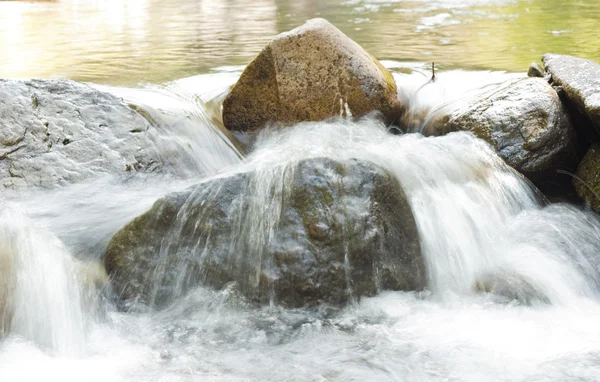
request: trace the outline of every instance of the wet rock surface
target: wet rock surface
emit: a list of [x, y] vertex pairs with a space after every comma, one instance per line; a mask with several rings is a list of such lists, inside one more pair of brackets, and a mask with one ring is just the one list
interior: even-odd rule
[[151, 126], [149, 122], [114, 96], [94, 89], [86, 85], [66, 80], [0, 80], [0, 187], [19, 188], [30, 186], [53, 187], [65, 184], [78, 182], [99, 174], [125, 174], [133, 172], [155, 172], [161, 170], [163, 162], [151, 135]]
[[359, 117], [373, 111], [382, 112], [385, 122], [392, 123], [401, 113], [402, 107], [397, 97], [396, 85], [392, 76], [380, 63], [356, 43], [324, 19], [313, 19], [298, 28], [275, 37], [247, 67], [225, 100], [223, 106], [223, 121], [226, 127], [233, 131], [255, 131], [261, 129], [270, 122], [288, 124], [304, 121], [317, 121], [331, 117], [350, 114]]
[[[554, 84], [561, 87], [566, 94], [568, 98], [577, 108], [582, 113], [588, 117], [597, 129], [600, 127], [600, 64], [594, 62], [589, 60], [571, 56], [551, 54], [547, 54], [542, 57], [546, 71], [550, 73]], [[598, 138], [597, 131], [596, 138]]]
[[465, 103], [448, 107], [435, 116], [425, 130], [429, 135], [440, 135], [455, 131], [470, 131], [493, 146], [498, 154], [512, 167], [526, 176], [538, 185], [554, 177], [558, 169], [573, 170], [576, 164], [577, 154], [574, 130], [565, 109], [553, 88], [541, 78], [526, 78], [508, 82]]
[[291, 307], [310, 306], [321, 303], [343, 305], [362, 296], [373, 296], [381, 290], [422, 290], [426, 285], [425, 267], [421, 253], [416, 225], [405, 195], [396, 179], [371, 163], [357, 160], [337, 161], [322, 158], [306, 160], [281, 168], [275, 182], [268, 182], [261, 172], [240, 173], [211, 180], [187, 191], [169, 195], [157, 202], [150, 211], [132, 221], [112, 238], [105, 255], [105, 264], [117, 294], [124, 301], [139, 301], [160, 307], [198, 284], [221, 288], [234, 281], [246, 297], [262, 303], [272, 301]]
[[586, 203], [590, 205], [595, 211], [600, 212], [600, 146], [597, 144], [591, 146], [577, 169], [577, 178], [573, 179], [573, 183], [575, 187], [578, 196]]

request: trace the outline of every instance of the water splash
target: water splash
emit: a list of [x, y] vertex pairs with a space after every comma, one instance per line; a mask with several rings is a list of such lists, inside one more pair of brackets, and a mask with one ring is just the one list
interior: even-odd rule
[[401, 124], [407, 127], [408, 131], [428, 134], [428, 126], [438, 115], [447, 113], [466, 104], [480, 94], [504, 82], [524, 77], [523, 73], [509, 73], [501, 71], [481, 71], [451, 70], [441, 71], [435, 70], [435, 80], [432, 80], [432, 71], [425, 64], [411, 64], [389, 61], [385, 61], [386, 67], [391, 69], [399, 90], [399, 97], [408, 108], [401, 120]]

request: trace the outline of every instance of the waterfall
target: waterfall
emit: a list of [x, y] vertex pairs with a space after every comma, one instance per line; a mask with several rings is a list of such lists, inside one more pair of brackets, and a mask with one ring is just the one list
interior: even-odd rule
[[[459, 296], [470, 296], [489, 291], [508, 302], [514, 300], [529, 304], [571, 305], [582, 299], [597, 299], [600, 276], [595, 255], [600, 249], [600, 223], [595, 216], [564, 205], [547, 205], [543, 196], [521, 175], [508, 166], [487, 143], [466, 132], [453, 133], [440, 137], [425, 137], [419, 134], [391, 135], [376, 119], [366, 118], [355, 122], [341, 118], [323, 122], [302, 123], [291, 127], [263, 130], [254, 143], [254, 150], [241, 164], [227, 168], [213, 178], [207, 178], [192, 191], [178, 196], [173, 200], [176, 216], [172, 228], [152, 232], [145, 240], [154, 241], [156, 235], [162, 235], [154, 256], [140, 252], [144, 259], [133, 260], [133, 268], [142, 278], [131, 278], [131, 284], [150, 283], [152, 289], [141, 301], [159, 305], [182, 296], [195, 286], [204, 282], [221, 287], [233, 277], [248, 295], [258, 295], [280, 272], [269, 264], [277, 262], [274, 253], [279, 250], [287, 256], [312, 257], [312, 253], [297, 251], [303, 244], [279, 225], [286, 208], [293, 204], [293, 186], [298, 164], [308, 159], [327, 158], [338, 161], [357, 159], [380, 166], [399, 181], [406, 195], [416, 222], [421, 249], [427, 271], [427, 289], [435, 298], [450, 301]], [[339, 221], [353, 221], [369, 211], [365, 197], [351, 197], [329, 212], [333, 216], [349, 214]], [[146, 264], [148, 257], [155, 266], [152, 276], [136, 263]], [[120, 288], [128, 284], [128, 272], [119, 276]], [[346, 270], [354, 268], [347, 255], [341, 263]], [[348, 248], [351, 239], [342, 238], [342, 248]], [[222, 214], [230, 217], [218, 220]], [[347, 290], [351, 287], [346, 277]]]
[[[82, 285], [88, 276], [82, 272], [82, 265], [72, 258], [69, 252], [55, 236], [37, 227], [24, 213], [14, 206], [1, 205], [0, 220], [0, 266], [2, 277], [0, 287], [0, 330], [34, 342], [53, 353], [72, 356], [82, 356], [85, 350], [86, 314], [84, 303], [90, 303], [89, 296]], [[84, 296], [89, 300], [83, 302]]]
[[[182, 164], [182, 180], [150, 174], [127, 179], [109, 178], [61, 188], [2, 194], [10, 203], [0, 202], [0, 380], [36, 380], [43, 378], [69, 381], [92, 380], [393, 380], [593, 380], [599, 374], [600, 334], [597, 323], [600, 316], [600, 221], [595, 213], [567, 204], [551, 204], [522, 176], [506, 165], [488, 144], [463, 131], [440, 137], [425, 137], [419, 134], [392, 135], [374, 118], [353, 121], [338, 119], [265, 130], [254, 139], [252, 152], [244, 159], [215, 132], [209, 111], [178, 110], [182, 103], [157, 105], [168, 98], [156, 98], [154, 90], [147, 96], [141, 91], [124, 97], [145, 107], [153, 119], [164, 118], [155, 139], [166, 152], [183, 148], [196, 159]], [[230, 257], [258, 265], [275, 235], [298, 162], [317, 157], [337, 161], [361, 160], [375, 164], [401, 184], [414, 216], [427, 273], [427, 289], [423, 292], [386, 292], [356, 301], [339, 310], [324, 305], [309, 309], [290, 309], [276, 303], [257, 307], [239, 289], [256, 286], [258, 272], [249, 272], [246, 285], [228, 285], [221, 290], [202, 287], [185, 288], [198, 280], [187, 280], [185, 272], [173, 275], [182, 293], [162, 310], [123, 311], [98, 296], [104, 277], [91, 259], [98, 259], [110, 237], [123, 225], [151, 207], [156, 198], [197, 185], [188, 202], [217, 200], [227, 194], [224, 179], [247, 177], [242, 189], [229, 190], [247, 196], [245, 205], [230, 204], [245, 214], [234, 214], [231, 241], [220, 241]], [[158, 237], [164, 250], [180, 245], [187, 233], [180, 221], [168, 235]], [[442, 90], [437, 99], [413, 100], [428, 112], [445, 99]], [[193, 215], [185, 202], [178, 216]], [[342, 266], [347, 270], [354, 266], [347, 255]], [[429, 84], [418, 96], [437, 89]], [[150, 292], [158, 297], [162, 291], [158, 288]], [[199, 218], [194, 228], [204, 229]], [[200, 187], [214, 181], [215, 188]]]
[[[175, 174], [182, 177], [210, 176], [222, 168], [240, 163], [244, 148], [222, 124], [220, 112], [220, 101], [227, 94], [229, 86], [221, 84], [222, 79], [213, 75], [201, 75], [163, 86], [155, 86], [139, 89], [114, 87], [95, 85], [99, 90], [110, 92], [122, 98], [134, 109], [145, 117], [154, 127], [151, 134], [153, 140], [165, 161], [165, 165]], [[201, 88], [205, 94], [195, 95], [190, 91], [196, 87]]]
[[265, 176], [265, 168], [279, 169], [281, 165], [308, 158], [327, 157], [334, 159], [360, 158], [382, 166], [399, 180], [408, 196], [419, 230], [421, 244], [429, 275], [429, 288], [435, 295], [471, 294], [480, 277], [495, 273], [512, 275], [538, 290], [553, 303], [565, 304], [577, 297], [595, 298], [598, 292], [597, 283], [600, 279], [595, 254], [600, 252], [600, 223], [595, 216], [564, 205], [546, 206], [543, 197], [526, 180], [503, 162], [488, 144], [465, 132], [454, 133], [441, 137], [426, 137], [416, 134], [393, 136], [374, 120], [366, 119], [359, 122], [342, 121], [305, 123], [279, 131], [265, 131], [256, 144], [256, 149], [248, 159], [246, 169], [261, 169], [261, 181], [281, 182], [281, 178]]

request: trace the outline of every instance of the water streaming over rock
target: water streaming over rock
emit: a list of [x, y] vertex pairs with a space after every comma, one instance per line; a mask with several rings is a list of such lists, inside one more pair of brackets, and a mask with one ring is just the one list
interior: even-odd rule
[[[455, 133], [442, 137], [426, 138], [416, 134], [393, 136], [375, 121], [368, 119], [356, 122], [342, 120], [298, 125], [285, 130], [265, 132], [255, 140], [253, 153], [240, 163], [233, 148], [208, 169], [198, 168], [197, 176], [178, 180], [159, 178], [101, 180], [56, 190], [7, 195], [17, 206], [0, 210], [0, 256], [2, 271], [0, 303], [10, 301], [10, 320], [3, 319], [4, 337], [0, 342], [0, 380], [50, 379], [107, 381], [270, 380], [381, 380], [542, 381], [571, 380], [594, 381], [600, 371], [599, 283], [600, 223], [596, 215], [565, 204], [549, 204], [519, 175], [506, 166], [485, 143], [466, 133]], [[423, 292], [383, 292], [340, 309], [324, 305], [306, 309], [287, 309], [277, 305], [258, 305], [247, 299], [234, 284], [218, 291], [202, 287], [193, 288], [160, 311], [119, 312], [110, 301], [101, 300], [95, 287], [88, 293], [77, 269], [86, 268], [78, 258], [98, 258], [98, 250], [119, 227], [151, 207], [152, 201], [170, 192], [187, 189], [192, 183], [242, 174], [256, 174], [254, 184], [256, 220], [240, 221], [239, 230], [268, 233], [279, 210], [266, 191], [287, 186], [281, 168], [307, 159], [323, 157], [338, 161], [354, 159], [372, 162], [397, 179], [406, 193], [418, 228], [421, 248], [427, 265], [427, 289]], [[195, 141], [189, 145], [201, 157], [212, 144]], [[193, 125], [199, 129], [215, 129], [209, 118]]]
[[[433, 293], [442, 295], [448, 292], [470, 294], [480, 276], [488, 272], [513, 272], [538, 286], [552, 302], [566, 302], [577, 296], [594, 297], [597, 291], [595, 284], [597, 276], [596, 266], [585, 266], [600, 248], [598, 222], [593, 216], [581, 214], [571, 207], [557, 206], [544, 207], [544, 201], [523, 177], [504, 164], [487, 144], [466, 133], [452, 134], [437, 138], [425, 138], [419, 135], [390, 136], [384, 127], [372, 121], [366, 120], [360, 123], [351, 123], [346, 121], [300, 125], [282, 132], [267, 133], [260, 140], [257, 151], [249, 158], [247, 165], [265, 168], [306, 158], [325, 156], [336, 159], [358, 158], [368, 160], [384, 168], [399, 179], [409, 199], [417, 224], [429, 275], [429, 288]], [[571, 224], [559, 224], [568, 220]]]

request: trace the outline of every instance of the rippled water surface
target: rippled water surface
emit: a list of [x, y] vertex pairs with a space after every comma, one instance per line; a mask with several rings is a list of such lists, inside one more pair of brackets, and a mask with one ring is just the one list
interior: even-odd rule
[[455, 67], [525, 71], [530, 62], [538, 61], [545, 52], [567, 53], [600, 60], [599, 38], [600, 2], [596, 0], [349, 0], [343, 1], [321, 0], [133, 0], [127, 1], [60, 0], [39, 2], [0, 1], [0, 77], [63, 77], [99, 83], [136, 85], [141, 82], [159, 83], [206, 72], [217, 67], [247, 64], [271, 37], [294, 27], [313, 17], [327, 18], [378, 58], [403, 61], [434, 62]]

